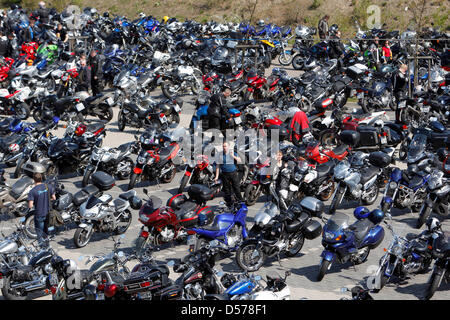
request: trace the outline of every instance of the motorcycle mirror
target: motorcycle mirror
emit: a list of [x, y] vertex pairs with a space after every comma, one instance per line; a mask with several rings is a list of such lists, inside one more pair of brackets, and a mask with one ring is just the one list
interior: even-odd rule
[[117, 256], [121, 258], [125, 256], [124, 252], [123, 251], [119, 251], [117, 255], [119, 255]]
[[148, 195], [148, 191], [145, 187], [143, 190], [143, 193], [146, 195]]
[[286, 271], [285, 273], [285, 277], [287, 277], [291, 275], [291, 272], [290, 271]]
[[220, 201], [219, 204], [220, 205], [222, 206], [226, 204], [225, 203], [224, 201]]
[[24, 223], [26, 219], [24, 218], [26, 217], [22, 217], [22, 219], [21, 217], [19, 221], [23, 223]]

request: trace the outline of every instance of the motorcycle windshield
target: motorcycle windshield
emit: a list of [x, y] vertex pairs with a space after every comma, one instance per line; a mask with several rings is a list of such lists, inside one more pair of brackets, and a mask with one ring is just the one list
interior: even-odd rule
[[228, 54], [228, 49], [227, 49], [223, 47], [220, 47], [216, 49], [212, 57], [212, 60], [217, 61], [223, 61], [227, 58]]
[[349, 223], [349, 218], [346, 214], [342, 213], [335, 213], [332, 218], [329, 219], [325, 225], [325, 229], [328, 231], [333, 232], [346, 228], [349, 226], [348, 221]]
[[426, 146], [427, 142], [427, 138], [426, 136], [421, 134], [416, 134], [413, 138], [408, 149], [407, 155], [407, 159], [408, 163], [414, 163], [416, 162], [425, 156]]

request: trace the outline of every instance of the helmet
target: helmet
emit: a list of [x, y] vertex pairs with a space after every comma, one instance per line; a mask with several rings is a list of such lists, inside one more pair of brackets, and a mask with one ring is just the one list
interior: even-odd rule
[[261, 19], [257, 22], [258, 26], [264, 26], [265, 25], [265, 21], [262, 19]]
[[57, 268], [58, 266], [59, 265], [64, 262], [63, 258], [57, 255], [54, 255], [51, 260], [50, 262], [52, 266], [52, 267]]
[[439, 148], [436, 153], [440, 162], [442, 162], [447, 158], [448, 154], [449, 154], [447, 149], [445, 148]]
[[441, 222], [435, 217], [429, 217], [426, 222], [426, 225], [429, 231], [432, 231], [441, 227]]
[[72, 259], [68, 259], [64, 261], [65, 271], [67, 275], [71, 275], [72, 274], [78, 269], [76, 263]]
[[359, 219], [358, 220], [367, 218], [369, 215], [370, 214], [370, 210], [368, 208], [360, 206], [360, 207], [355, 208], [354, 213], [355, 218]]
[[45, 2], [41, 1], [38, 3], [39, 8], [40, 7], [41, 8], [45, 8]]
[[166, 22], [170, 19], [169, 18], [168, 16], [164, 16], [162, 19], [163, 23], [168, 23]]
[[336, 35], [339, 30], [339, 28], [337, 24], [333, 24], [329, 29], [329, 34], [332, 35]]
[[134, 210], [138, 210], [140, 209], [142, 205], [142, 201], [139, 197], [135, 196], [133, 196], [130, 200], [130, 205]]
[[277, 67], [276, 67], [272, 69], [272, 74], [276, 76], [280, 76], [282, 73], [281, 69]]
[[42, 112], [41, 119], [45, 121], [49, 121], [53, 120], [53, 114], [51, 110], [45, 110]]
[[103, 17], [108, 18], [109, 17], [109, 13], [108, 12], [104, 12], [103, 15]]
[[368, 217], [368, 218], [371, 222], [375, 224], [379, 224], [384, 218], [385, 217], [385, 213], [381, 210], [379, 209], [375, 209], [371, 211]]
[[145, 13], [141, 12], [140, 11], [139, 16], [140, 18], [144, 18], [146, 16]]

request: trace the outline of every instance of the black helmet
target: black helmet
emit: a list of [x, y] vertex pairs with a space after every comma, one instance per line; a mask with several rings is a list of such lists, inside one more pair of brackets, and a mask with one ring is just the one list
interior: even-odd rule
[[109, 13], [108, 12], [104, 12], [103, 15], [103, 17], [108, 18], [109, 17]]
[[141, 208], [142, 204], [142, 200], [137, 196], [133, 196], [130, 200], [130, 206], [135, 210], [139, 210]]
[[336, 34], [339, 30], [339, 28], [337, 24], [333, 24], [329, 29], [329, 34], [332, 35], [336, 35]]
[[371, 211], [368, 217], [368, 218], [372, 223], [377, 224], [381, 223], [385, 216], [385, 214], [382, 210], [378, 209], [375, 209]]
[[53, 112], [49, 110], [45, 110], [42, 112], [41, 119], [44, 121], [49, 121], [53, 120]]

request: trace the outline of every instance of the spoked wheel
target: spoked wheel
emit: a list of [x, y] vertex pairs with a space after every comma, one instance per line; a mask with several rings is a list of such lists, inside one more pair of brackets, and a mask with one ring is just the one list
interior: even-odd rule
[[355, 260], [355, 264], [360, 264], [364, 263], [367, 259], [369, 255], [370, 251], [370, 249], [369, 247], [365, 247], [361, 249], [360, 249], [358, 253], [358, 255]]
[[255, 185], [251, 184], [247, 186], [245, 190], [244, 197], [246, 200], [246, 204], [247, 206], [251, 206], [255, 204], [259, 197], [261, 193], [261, 188], [259, 185]]
[[368, 196], [364, 199], [362, 199], [363, 204], [368, 205], [370, 205], [374, 203], [378, 197], [379, 192], [379, 188], [377, 184], [374, 184], [369, 192]]
[[335, 183], [331, 178], [330, 180], [326, 182], [329, 186], [330, 185], [328, 188], [320, 193], [319, 196], [322, 201], [326, 201], [330, 199], [333, 194], [334, 193], [336, 184]]
[[292, 62], [293, 58], [291, 54], [284, 51], [283, 53], [279, 55], [278, 60], [278, 61], [281, 65], [286, 66], [290, 65]]
[[120, 217], [118, 222], [117, 223], [117, 227], [115, 231], [115, 234], [119, 235], [125, 233], [127, 229], [128, 229], [130, 225], [132, 220], [132, 216], [130, 211], [129, 210], [125, 210]]
[[124, 116], [122, 109], [120, 112], [119, 110], [118, 119], [118, 128], [120, 131], [124, 131], [126, 125], [126, 121], [125, 114]]
[[256, 242], [250, 242], [240, 246], [236, 253], [236, 261], [240, 268], [244, 270], [249, 272], [253, 272], [259, 270], [263, 264], [265, 260], [265, 253], [261, 250], [263, 249], [258, 247]]
[[2, 289], [2, 293], [3, 297], [7, 300], [25, 300], [27, 299], [27, 295], [26, 295], [22, 292], [17, 289], [12, 289], [11, 286], [11, 277], [6, 277], [4, 280], [4, 285]]
[[287, 249], [285, 252], [286, 256], [290, 257], [294, 257], [295, 256], [299, 253], [302, 248], [304, 244], [304, 239], [305, 241], [304, 235], [301, 233], [293, 237], [290, 241]]
[[34, 220], [34, 215], [32, 215], [28, 217], [25, 222], [25, 228], [24, 230], [27, 236], [32, 239], [36, 239], [37, 237]]

